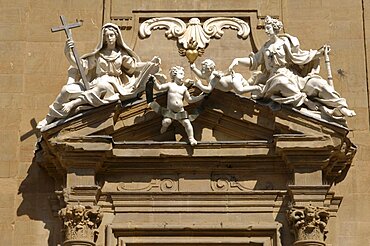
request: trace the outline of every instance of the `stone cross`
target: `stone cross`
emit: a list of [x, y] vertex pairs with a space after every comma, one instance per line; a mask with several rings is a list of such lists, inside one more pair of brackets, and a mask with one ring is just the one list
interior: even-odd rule
[[[82, 23], [78, 22], [71, 24], [67, 24], [67, 21], [64, 15], [60, 16], [60, 19], [62, 23], [62, 26], [56, 27], [52, 27], [51, 30], [52, 32], [56, 32], [64, 30], [65, 33], [68, 39], [72, 40], [72, 34], [70, 30], [70, 29], [80, 27]], [[72, 47], [73, 56], [74, 56], [77, 66], [83, 82], [87, 91], [88, 89], [89, 91], [90, 87], [86, 77], [85, 73], [78, 55], [77, 51], [75, 47]]]

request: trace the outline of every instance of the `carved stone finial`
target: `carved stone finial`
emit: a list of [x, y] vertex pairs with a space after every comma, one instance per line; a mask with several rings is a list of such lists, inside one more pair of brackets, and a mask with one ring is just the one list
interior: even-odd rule
[[67, 205], [67, 207], [60, 210], [59, 215], [63, 221], [65, 233], [65, 240], [64, 245], [95, 245], [94, 242], [98, 232], [97, 229], [100, 224], [102, 216], [98, 208], [88, 208], [84, 206], [80, 205]]
[[300, 245], [325, 245], [324, 241], [326, 237], [325, 235], [327, 232], [325, 229], [329, 218], [329, 214], [326, 208], [316, 207], [309, 205], [305, 207], [295, 207], [291, 208], [288, 212], [288, 219], [296, 238], [295, 246]]

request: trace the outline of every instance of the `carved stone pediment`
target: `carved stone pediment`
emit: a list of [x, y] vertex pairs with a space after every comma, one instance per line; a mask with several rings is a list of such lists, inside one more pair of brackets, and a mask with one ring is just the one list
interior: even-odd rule
[[[198, 146], [192, 147], [187, 144], [184, 139], [185, 134], [183, 128], [175, 121], [165, 134], [160, 134], [161, 117], [150, 109], [144, 100], [132, 103], [128, 102], [107, 105], [75, 116], [67, 120], [51, 124], [49, 128], [42, 132], [43, 138], [41, 144], [44, 151], [64, 159], [73, 159], [74, 155], [87, 155], [100, 161], [90, 161], [98, 169], [103, 167], [109, 169], [109, 164], [103, 164], [113, 158], [123, 158], [122, 162], [127, 162], [126, 158], [142, 162], [148, 158], [153, 162], [157, 162], [165, 158], [181, 159], [192, 158], [211, 158], [219, 156], [230, 156], [230, 158], [243, 158], [239, 160], [260, 160], [286, 163], [287, 169], [293, 169], [302, 162], [308, 162], [301, 156], [307, 156], [310, 160], [310, 165], [325, 171], [326, 177], [331, 181], [343, 174], [342, 171], [346, 169], [351, 161], [355, 152], [355, 148], [346, 136], [349, 131], [345, 127], [311, 118], [289, 107], [282, 106], [268, 102], [259, 102], [230, 93], [214, 91], [207, 100], [196, 104], [187, 106], [186, 110], [190, 112], [194, 110], [202, 111], [199, 117], [193, 122], [194, 126], [195, 137], [199, 142]], [[67, 164], [48, 164], [50, 169], [63, 167]], [[159, 96], [157, 100], [161, 102], [163, 98]], [[89, 157], [82, 161], [89, 162]]]

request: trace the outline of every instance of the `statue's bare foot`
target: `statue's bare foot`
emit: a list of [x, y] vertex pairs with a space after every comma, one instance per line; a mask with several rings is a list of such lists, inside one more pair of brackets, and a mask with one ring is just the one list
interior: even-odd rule
[[40, 129], [49, 124], [49, 123], [46, 118], [42, 120], [37, 124], [36, 128], [39, 129]]
[[345, 107], [341, 107], [340, 109], [339, 107], [339, 112], [340, 110], [341, 114], [347, 117], [351, 117], [356, 116], [356, 115], [355, 111], [349, 109]]
[[193, 146], [197, 145], [197, 142], [194, 138], [190, 137], [189, 140], [190, 145]]
[[44, 119], [39, 122], [36, 127], [38, 129], [40, 129], [51, 123], [55, 118], [49, 115], [47, 115]]
[[256, 86], [251, 86], [255, 89], [252, 91], [255, 96], [255, 97], [259, 98], [262, 97], [262, 87], [258, 86], [260, 85], [254, 85]]
[[71, 102], [64, 103], [62, 108], [61, 111], [65, 113], [69, 113], [72, 109], [74, 106], [74, 105], [73, 101], [69, 101]]

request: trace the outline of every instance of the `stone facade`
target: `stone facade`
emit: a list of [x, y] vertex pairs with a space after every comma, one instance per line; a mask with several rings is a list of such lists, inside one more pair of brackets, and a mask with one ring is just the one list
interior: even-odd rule
[[[369, 245], [368, 229], [370, 224], [368, 183], [370, 153], [368, 78], [370, 5], [365, 1], [236, 1], [146, 1], [102, 0], [76, 1], [19, 0], [15, 1], [0, 1], [0, 45], [2, 53], [0, 71], [1, 152], [0, 165], [1, 200], [0, 205], [0, 245], [55, 245], [78, 239], [70, 237], [80, 224], [87, 245], [95, 240], [94, 230], [99, 229], [96, 245], [137, 242], [144, 244], [159, 237], [165, 240], [175, 239], [174, 243], [188, 243], [190, 233], [198, 239], [192, 243], [244, 243], [266, 245], [290, 245], [321, 245], [325, 235], [327, 245]], [[67, 65], [63, 52], [65, 38], [63, 33], [51, 34], [50, 27], [58, 25], [58, 15], [63, 14], [70, 20], [81, 19], [84, 25], [73, 33], [80, 54], [91, 52], [98, 39], [97, 34], [104, 22], [113, 22], [121, 26], [125, 40], [145, 60], [150, 60], [153, 55], [161, 55], [165, 70], [172, 64], [183, 65], [191, 75], [187, 60], [177, 54], [176, 42], [165, 39], [163, 31], [155, 31], [149, 39], [137, 39], [138, 26], [143, 20], [160, 16], [168, 16], [186, 19], [197, 17], [203, 20], [217, 15], [250, 19], [254, 42], [237, 39], [233, 30], [226, 30], [223, 39], [213, 41], [205, 51], [204, 58], [213, 56], [219, 69], [226, 69], [234, 57], [245, 55], [261, 46], [265, 40], [261, 17], [268, 15], [280, 18], [285, 23], [285, 31], [300, 38], [302, 48], [318, 48], [326, 42], [332, 46], [331, 58], [335, 87], [356, 111], [357, 116], [348, 120], [349, 133], [339, 127], [322, 124], [285, 109], [273, 113], [276, 119], [269, 118], [270, 109], [247, 100], [241, 102], [229, 93], [225, 100], [234, 105], [247, 104], [257, 112], [243, 112], [243, 120], [224, 109], [225, 116], [213, 111], [207, 111], [207, 117], [199, 118], [197, 126], [205, 140], [234, 140], [239, 136], [232, 133], [236, 129], [242, 130], [245, 139], [261, 141], [234, 144], [200, 145], [191, 155], [200, 163], [187, 166], [189, 150], [180, 144], [160, 146], [130, 145], [119, 141], [155, 138], [153, 126], [160, 126], [160, 118], [140, 118], [146, 109], [145, 103], [132, 106], [129, 111], [116, 111], [109, 106], [101, 108], [83, 116], [84, 122], [78, 119], [43, 134], [44, 139], [53, 140], [42, 154], [34, 155], [35, 143], [41, 134], [35, 129], [37, 121], [41, 120], [65, 81]], [[310, 138], [280, 135], [273, 138], [274, 146], [261, 140], [271, 139], [274, 133], [291, 134], [295, 132], [305, 132]], [[96, 135], [103, 133], [113, 136], [114, 140], [88, 136], [97, 125], [101, 127]], [[65, 214], [76, 214], [80, 209], [87, 219], [73, 222]], [[309, 170], [301, 163], [314, 153], [321, 153], [311, 164]], [[221, 154], [228, 157], [228, 162], [219, 161], [215, 169], [210, 159]], [[72, 225], [64, 238], [62, 221], [58, 218], [58, 210], [64, 218], [64, 224]], [[149, 164], [135, 165], [152, 159], [160, 172], [154, 173]], [[243, 149], [251, 159], [238, 156], [242, 161], [230, 160]], [[139, 125], [135, 131], [125, 131], [124, 126]], [[154, 124], [141, 128], [139, 124], [152, 119]], [[114, 157], [107, 157], [106, 150], [114, 148]], [[162, 165], [158, 158], [160, 153], [168, 158]], [[83, 152], [89, 156], [81, 162], [76, 162]], [[296, 150], [297, 142], [310, 151]], [[353, 157], [352, 141], [357, 147], [357, 154]], [[119, 172], [132, 174], [121, 180]], [[223, 241], [215, 241], [216, 236], [224, 234]], [[101, 219], [95, 204], [105, 214]], [[265, 156], [273, 150], [273, 154], [261, 161], [260, 156]], [[314, 237], [306, 236], [308, 230], [313, 230]], [[217, 104], [217, 94], [209, 98]], [[119, 163], [126, 163], [126, 168], [120, 168]], [[86, 148], [81, 152], [81, 141]], [[137, 148], [143, 150], [138, 157]], [[112, 121], [119, 123], [112, 128]], [[81, 139], [74, 139], [76, 132]]]

